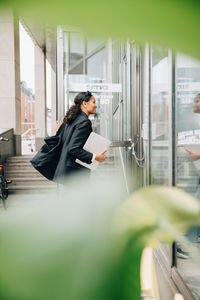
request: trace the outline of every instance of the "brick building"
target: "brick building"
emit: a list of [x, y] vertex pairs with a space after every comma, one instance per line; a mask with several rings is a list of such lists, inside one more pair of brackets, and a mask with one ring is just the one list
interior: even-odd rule
[[26, 83], [27, 82], [23, 81], [21, 83], [21, 133], [22, 135], [29, 134], [27, 135], [35, 134], [35, 99], [33, 94], [32, 89], [28, 88]]

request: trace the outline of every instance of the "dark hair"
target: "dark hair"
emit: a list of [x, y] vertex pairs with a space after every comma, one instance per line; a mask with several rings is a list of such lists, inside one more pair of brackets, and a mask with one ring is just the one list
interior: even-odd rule
[[83, 101], [88, 102], [92, 96], [92, 93], [88, 91], [86, 92], [82, 92], [77, 95], [76, 96], [74, 100], [75, 105], [72, 105], [66, 113], [65, 118], [64, 116], [63, 122], [67, 124], [71, 124], [76, 118], [80, 113], [81, 111], [81, 105]]

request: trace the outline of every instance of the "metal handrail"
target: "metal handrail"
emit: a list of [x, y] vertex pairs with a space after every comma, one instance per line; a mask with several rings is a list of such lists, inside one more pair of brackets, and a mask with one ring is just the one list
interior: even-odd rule
[[130, 195], [130, 191], [129, 190], [127, 178], [126, 174], [125, 167], [122, 154], [121, 148], [119, 147], [120, 158], [122, 167], [123, 175], [125, 182], [126, 190], [128, 194], [129, 195]]

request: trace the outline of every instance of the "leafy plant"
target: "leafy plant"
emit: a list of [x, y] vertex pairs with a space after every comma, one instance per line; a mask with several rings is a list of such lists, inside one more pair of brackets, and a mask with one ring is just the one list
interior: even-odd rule
[[[75, 0], [77, 1], [67, 0], [42, 0], [44, 1], [36, 0], [32, 1], [22, 0], [0, 0], [0, 10], [2, 11], [4, 7], [14, 9], [15, 13], [23, 17], [28, 27], [30, 21], [36, 24], [36, 30], [45, 24], [56, 25], [70, 25], [81, 28], [85, 34], [94, 36], [130, 38], [143, 43], [148, 42], [160, 45], [164, 47], [169, 47], [187, 54], [200, 58], [199, 23], [199, 18], [200, 2], [195, 0], [188, 1], [184, 0], [176, 0], [172, 1], [164, 0], [140, 1], [138, 0], [132, 1], [126, 0], [122, 2], [114, 0], [107, 1]], [[52, 32], [47, 33], [51, 36]]]
[[104, 190], [98, 193], [94, 190], [81, 188], [81, 193], [77, 192], [67, 199], [62, 200], [48, 199], [34, 199], [33, 204], [25, 205], [16, 210], [11, 210], [2, 217], [0, 223], [0, 299], [7, 300], [61, 300], [65, 299], [74, 300], [90, 300], [111, 299], [119, 300], [140, 299], [140, 281], [139, 277], [141, 253], [145, 246], [151, 244], [157, 245], [160, 239], [170, 243], [179, 234], [198, 222], [199, 222], [199, 203], [190, 196], [176, 188], [164, 187], [154, 187], [144, 188], [132, 194], [127, 201], [121, 202], [119, 193], [114, 194], [105, 185]]

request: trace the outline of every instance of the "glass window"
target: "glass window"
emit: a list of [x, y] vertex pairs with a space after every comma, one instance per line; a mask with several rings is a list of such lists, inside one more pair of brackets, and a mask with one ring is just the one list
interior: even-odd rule
[[87, 75], [94, 77], [92, 78], [96, 77], [96, 80], [100, 80], [101, 82], [105, 82], [107, 77], [107, 55], [105, 47], [104, 49], [98, 52], [87, 60]]
[[[120, 83], [120, 76], [121, 58], [121, 43], [119, 40], [113, 42], [112, 53], [112, 79], [113, 83]], [[112, 109], [113, 107], [113, 112], [115, 111], [118, 104], [119, 104], [120, 94], [118, 93], [113, 93], [113, 104]]]
[[85, 40], [82, 34], [78, 33], [64, 32], [63, 56], [64, 64], [64, 78], [65, 100], [65, 111], [71, 105], [69, 93], [69, 85], [78, 81], [80, 76], [82, 80], [82, 78], [84, 73], [84, 66], [85, 44]]
[[[200, 168], [200, 159], [193, 159], [194, 152], [200, 154], [200, 75], [200, 62], [188, 56], [181, 54], [177, 54], [176, 59], [176, 116], [177, 120], [176, 125], [177, 132], [176, 133], [177, 140], [176, 155], [176, 185], [195, 197], [200, 201], [200, 186], [199, 182]], [[199, 299], [200, 293], [200, 268], [193, 261], [195, 257], [199, 260], [200, 258], [200, 243], [199, 245], [200, 228], [196, 226], [184, 235], [194, 246], [194, 251], [188, 252], [184, 245], [180, 243], [177, 243], [177, 267], [185, 281], [195, 296]]]
[[105, 42], [106, 41], [102, 38], [89, 37], [87, 40], [87, 53], [89, 53], [93, 51]]
[[169, 184], [168, 178], [169, 176], [169, 172], [168, 164], [169, 160], [168, 141], [168, 115], [169, 91], [170, 87], [169, 76], [169, 67], [168, 50], [159, 48], [154, 46], [151, 52], [152, 57], [151, 90], [151, 113], [152, 125], [151, 129], [152, 135], [152, 151], [151, 180], [152, 184]]
[[[64, 32], [64, 78], [65, 100], [65, 110], [67, 110], [73, 103], [75, 95], [82, 91], [90, 90], [95, 97], [98, 106], [96, 114], [90, 116], [93, 126], [94, 131], [108, 138], [110, 133], [110, 119], [109, 115], [110, 111], [110, 93], [106, 92], [108, 62], [107, 57], [107, 48], [104, 48], [87, 58], [85, 53], [86, 47], [85, 43], [86, 39], [79, 33], [70, 33]], [[97, 44], [102, 43], [101, 39], [89, 39], [88, 45], [96, 48]]]
[[83, 74], [84, 72], [84, 68], [83, 70], [84, 66], [82, 61], [81, 63], [76, 65], [70, 69], [69, 74]]
[[96, 89], [99, 88], [99, 92], [93, 93], [95, 97], [98, 106], [97, 113], [95, 117], [93, 122], [95, 127], [94, 128], [96, 132], [106, 137], [109, 137], [109, 129], [110, 123], [109, 110], [110, 100], [108, 97], [108, 93], [101, 91], [101, 88], [105, 82], [106, 85], [107, 81], [107, 71], [108, 67], [107, 54], [107, 49], [105, 48], [100, 51], [96, 53], [88, 59], [87, 60], [87, 76], [88, 82], [93, 83], [95, 88], [95, 83], [97, 84]]
[[[81, 59], [83, 59], [85, 52], [85, 41], [83, 35], [79, 33], [70, 33], [70, 47], [69, 64], [69, 69], [73, 68]], [[83, 73], [83, 70], [82, 71]]]

